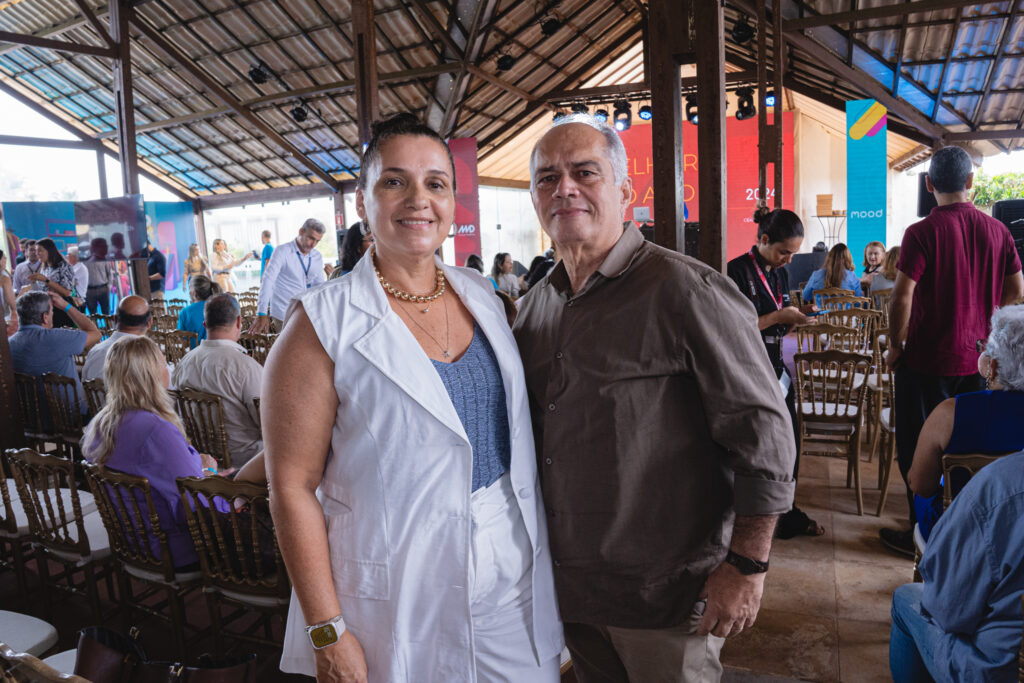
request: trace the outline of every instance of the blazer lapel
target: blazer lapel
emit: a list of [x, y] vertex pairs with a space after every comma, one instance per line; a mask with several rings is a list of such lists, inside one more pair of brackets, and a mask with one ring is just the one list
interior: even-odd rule
[[378, 320], [353, 346], [373, 366], [445, 426], [468, 442], [466, 433], [438, 373], [406, 325], [388, 304], [386, 296], [377, 281], [372, 265], [372, 259], [364, 258], [359, 261], [350, 276], [352, 280], [351, 302]]

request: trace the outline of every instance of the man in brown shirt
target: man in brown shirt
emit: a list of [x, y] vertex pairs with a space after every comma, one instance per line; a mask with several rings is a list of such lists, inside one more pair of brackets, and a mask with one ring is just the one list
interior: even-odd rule
[[790, 509], [793, 495], [793, 434], [783, 397], [757, 332], [755, 311], [726, 277], [695, 260], [644, 241], [636, 227], [621, 227], [631, 191], [623, 146], [614, 130], [589, 117], [573, 117], [554, 126], [538, 143], [531, 158], [532, 199], [540, 220], [563, 260], [524, 299], [514, 328], [526, 372], [560, 609], [579, 682], [717, 681], [722, 669], [717, 657], [725, 636], [736, 634], [753, 624], [759, 605], [776, 516]]

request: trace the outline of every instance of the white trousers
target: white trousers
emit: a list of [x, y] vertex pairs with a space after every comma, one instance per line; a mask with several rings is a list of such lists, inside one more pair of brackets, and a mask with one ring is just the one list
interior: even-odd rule
[[532, 629], [532, 585], [533, 557], [529, 540], [507, 471], [499, 480], [472, 493], [471, 508], [473, 526], [470, 564], [471, 568], [471, 612], [473, 627], [477, 683], [558, 683], [560, 662], [557, 656], [538, 667], [530, 637]]

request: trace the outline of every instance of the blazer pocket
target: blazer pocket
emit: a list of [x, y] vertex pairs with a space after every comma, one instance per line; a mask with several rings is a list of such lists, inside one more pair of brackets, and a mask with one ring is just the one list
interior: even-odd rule
[[389, 577], [388, 564], [384, 562], [379, 562], [349, 559], [340, 557], [332, 557], [332, 571], [335, 587], [339, 594], [351, 597], [375, 600], [389, 600]]

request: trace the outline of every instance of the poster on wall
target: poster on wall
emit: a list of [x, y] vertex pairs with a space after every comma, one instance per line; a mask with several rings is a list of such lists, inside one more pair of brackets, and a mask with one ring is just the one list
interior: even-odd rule
[[144, 202], [142, 195], [129, 195], [125, 197], [74, 202], [74, 214], [80, 259], [84, 261], [118, 261], [137, 257], [145, 245], [145, 225]]
[[[48, 238], [53, 239], [58, 249], [63, 253], [67, 253], [67, 247], [77, 244], [75, 222], [74, 203], [67, 201], [37, 202], [26, 201], [24, 202], [3, 202], [2, 207], [6, 230], [13, 239], [39, 239]], [[14, 252], [9, 260], [9, 268], [13, 267]]]
[[478, 184], [477, 145], [475, 138], [450, 139], [448, 143], [454, 160], [456, 177], [456, 207], [454, 233], [455, 265], [464, 266], [467, 256], [481, 253], [480, 217]]
[[877, 240], [884, 244], [886, 239], [887, 175], [887, 109], [875, 100], [856, 100], [846, 102], [847, 148], [847, 240], [857, 271], [862, 269], [862, 255], [867, 244]]
[[[759, 197], [758, 186], [757, 119], [741, 121], [728, 116], [726, 123], [727, 157], [726, 161], [727, 183], [727, 258], [731, 259], [746, 252], [756, 240], [756, 225], [752, 219]], [[635, 220], [634, 215], [643, 216], [645, 207], [650, 219], [654, 219], [653, 167], [651, 125], [634, 123], [629, 130], [619, 133], [626, 149], [629, 175], [633, 183], [633, 197], [626, 214], [627, 220]], [[684, 197], [689, 221], [699, 221], [697, 127], [687, 122], [683, 122]], [[784, 112], [783, 117], [783, 207], [792, 207], [794, 203], [794, 175], [793, 112]], [[774, 174], [769, 166], [767, 190], [769, 207], [774, 206]], [[642, 209], [638, 214], [633, 211], [638, 208]]]
[[188, 258], [190, 246], [196, 242], [195, 222], [192, 204], [188, 202], [147, 202], [145, 206], [145, 216], [148, 241], [164, 254], [166, 261], [166, 271], [164, 289], [166, 298], [188, 298], [188, 294], [184, 287], [183, 276], [184, 263]]

